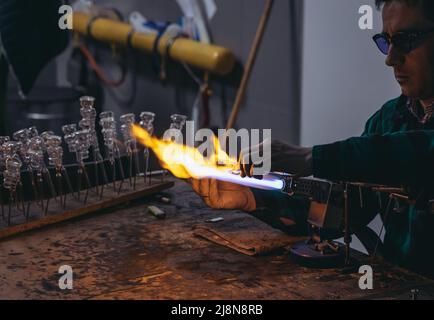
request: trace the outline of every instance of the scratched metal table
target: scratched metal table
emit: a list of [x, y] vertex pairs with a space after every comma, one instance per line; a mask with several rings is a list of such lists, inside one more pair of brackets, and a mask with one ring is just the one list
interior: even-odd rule
[[[7, 299], [366, 299], [408, 299], [410, 290], [417, 288], [423, 298], [434, 298], [434, 282], [401, 269], [382, 263], [374, 266], [374, 290], [362, 291], [358, 285], [360, 274], [347, 274], [337, 270], [315, 270], [302, 267], [293, 262], [287, 254], [253, 257], [246, 256], [196, 237], [192, 233], [191, 226], [210, 218], [218, 216], [222, 213], [206, 208], [199, 197], [191, 192], [190, 186], [182, 182], [177, 182], [175, 187], [168, 191], [174, 197], [171, 205], [163, 205], [150, 198], [89, 217], [49, 227], [0, 242], [0, 299]], [[70, 265], [73, 270], [73, 290], [60, 290], [58, 284], [59, 277], [58, 270], [61, 265]], [[148, 214], [146, 208], [151, 203], [157, 204], [167, 212], [167, 220], [159, 220]]]

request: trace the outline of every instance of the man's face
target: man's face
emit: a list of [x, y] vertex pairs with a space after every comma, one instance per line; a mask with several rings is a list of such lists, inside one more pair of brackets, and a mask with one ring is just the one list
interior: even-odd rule
[[[406, 96], [423, 100], [434, 98], [434, 32], [428, 35], [422, 44], [406, 55], [392, 46], [391, 44], [389, 53], [386, 60], [387, 65], [393, 67], [396, 79], [401, 86], [402, 92]], [[424, 14], [421, 8], [417, 6], [409, 6], [403, 1], [393, 1], [386, 4], [383, 9], [383, 31], [392, 36], [397, 32], [406, 31], [425, 31], [434, 28], [434, 22], [428, 19]]]

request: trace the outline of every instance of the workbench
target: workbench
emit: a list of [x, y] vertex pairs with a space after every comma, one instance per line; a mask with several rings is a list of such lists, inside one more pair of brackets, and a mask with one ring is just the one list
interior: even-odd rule
[[[192, 230], [193, 225], [208, 219], [230, 214], [230, 211], [218, 211], [207, 208], [186, 182], [177, 181], [174, 188], [167, 191], [172, 197], [172, 204], [163, 204], [154, 197], [150, 197], [116, 207], [91, 216], [81, 218], [26, 233], [0, 242], [0, 299], [7, 299], [314, 299], [408, 299], [411, 289], [420, 289], [420, 298], [434, 298], [434, 281], [422, 277], [400, 268], [361, 256], [374, 270], [374, 290], [361, 290], [358, 285], [361, 274], [344, 272], [335, 269], [319, 270], [302, 267], [293, 261], [286, 252], [258, 257], [250, 257], [194, 236]], [[70, 265], [73, 270], [73, 290], [61, 290], [57, 284], [61, 275], [57, 272], [62, 265]], [[161, 221], [146, 211], [149, 204], [157, 205], [166, 212], [167, 218]]]

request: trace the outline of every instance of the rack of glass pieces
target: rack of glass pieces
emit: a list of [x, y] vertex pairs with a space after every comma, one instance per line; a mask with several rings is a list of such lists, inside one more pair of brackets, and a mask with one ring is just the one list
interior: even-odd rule
[[[131, 132], [132, 125], [136, 123], [136, 116], [132, 113], [122, 115], [117, 123], [114, 113], [110, 111], [101, 112], [98, 116], [94, 106], [95, 98], [88, 96], [80, 97], [80, 113], [82, 118], [78, 124], [67, 124], [61, 127], [62, 137], [50, 131], [39, 133], [36, 127], [26, 128], [13, 133], [12, 137], [4, 136], [0, 137], [0, 238], [4, 238], [12, 235], [94, 212], [160, 192], [173, 186], [173, 182], [167, 181], [164, 169], [154, 173], [150, 171], [150, 150], [139, 145]], [[155, 114], [151, 112], [141, 112], [138, 125], [153, 135]], [[181, 115], [173, 115], [171, 126], [182, 129], [186, 121], [186, 117]], [[64, 165], [65, 151], [74, 154], [76, 163], [72, 165]], [[99, 142], [97, 129], [101, 134], [101, 147]], [[122, 139], [118, 138], [118, 124]]]

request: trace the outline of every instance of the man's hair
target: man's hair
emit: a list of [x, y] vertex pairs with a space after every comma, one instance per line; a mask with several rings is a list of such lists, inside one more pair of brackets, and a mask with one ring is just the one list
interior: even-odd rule
[[429, 19], [434, 21], [434, 0], [375, 0], [375, 4], [379, 10], [382, 6], [384, 4], [396, 1], [403, 2], [404, 2], [409, 6], [417, 6], [421, 7], [422, 10]]

